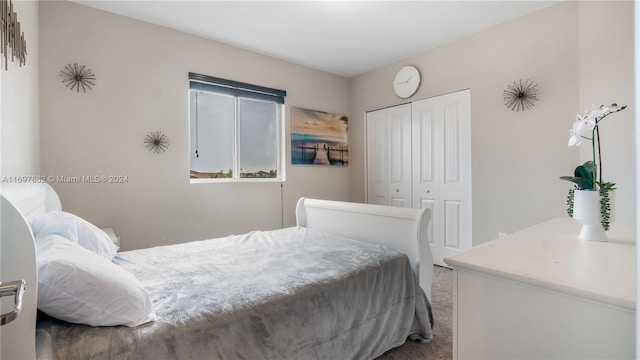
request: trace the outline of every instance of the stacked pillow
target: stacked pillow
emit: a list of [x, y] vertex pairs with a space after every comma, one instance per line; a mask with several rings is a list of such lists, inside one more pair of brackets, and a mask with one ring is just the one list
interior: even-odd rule
[[68, 239], [84, 248], [101, 256], [111, 261], [117, 252], [118, 247], [109, 237], [105, 232], [89, 222], [73, 214], [62, 211], [51, 211], [33, 219], [32, 228], [34, 235], [43, 234], [56, 234]]
[[140, 282], [132, 274], [110, 261], [119, 249], [106, 233], [87, 221], [73, 214], [61, 211], [53, 211], [44, 214], [34, 220], [32, 224], [36, 244], [38, 277], [38, 308], [51, 316], [70, 322], [98, 326], [111, 326], [122, 325], [134, 327], [156, 319], [149, 296]]

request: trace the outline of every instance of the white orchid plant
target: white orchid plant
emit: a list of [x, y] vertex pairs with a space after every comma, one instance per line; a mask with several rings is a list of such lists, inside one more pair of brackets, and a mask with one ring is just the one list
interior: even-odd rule
[[578, 166], [574, 172], [574, 176], [563, 176], [559, 178], [570, 181], [576, 184], [574, 188], [569, 190], [569, 195], [567, 201], [568, 208], [567, 212], [571, 217], [573, 214], [573, 196], [575, 190], [585, 190], [600, 191], [601, 197], [601, 205], [602, 225], [605, 230], [609, 230], [610, 216], [610, 205], [609, 192], [615, 189], [615, 184], [610, 182], [604, 182], [602, 176], [602, 162], [599, 126], [601, 121], [606, 117], [614, 113], [624, 110], [627, 106], [619, 106], [615, 103], [608, 106], [601, 105], [597, 107], [593, 105], [591, 110], [586, 112], [582, 115], [578, 114], [576, 119], [570, 131], [570, 137], [568, 142], [568, 146], [580, 146], [583, 140], [591, 140], [593, 160]]

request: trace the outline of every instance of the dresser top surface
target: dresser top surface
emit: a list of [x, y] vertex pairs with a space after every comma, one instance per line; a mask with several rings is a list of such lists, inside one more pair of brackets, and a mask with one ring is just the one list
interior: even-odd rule
[[636, 272], [635, 227], [631, 224], [613, 223], [607, 234], [609, 242], [592, 242], [578, 239], [581, 224], [571, 218], [557, 218], [513, 233], [508, 236], [485, 243], [443, 260], [455, 268], [476, 271], [600, 301], [628, 308], [635, 309], [636, 287]]

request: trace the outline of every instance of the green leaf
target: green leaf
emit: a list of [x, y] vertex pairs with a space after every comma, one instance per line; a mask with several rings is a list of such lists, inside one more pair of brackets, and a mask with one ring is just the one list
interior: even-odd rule
[[589, 179], [583, 177], [571, 176], [561, 176], [560, 179], [561, 179], [569, 181], [576, 183], [579, 189], [582, 190], [592, 189], [593, 187], [593, 181]]
[[576, 177], [587, 179], [592, 185], [593, 183], [593, 173], [588, 166], [590, 165], [581, 165], [575, 168], [574, 175]]
[[616, 184], [612, 182], [601, 182], [603, 183], [598, 182], [598, 183], [600, 187], [601, 191], [612, 191], [616, 190]]
[[595, 164], [592, 160], [588, 161], [581, 165], [584, 167], [590, 172], [592, 179], [594, 172]]

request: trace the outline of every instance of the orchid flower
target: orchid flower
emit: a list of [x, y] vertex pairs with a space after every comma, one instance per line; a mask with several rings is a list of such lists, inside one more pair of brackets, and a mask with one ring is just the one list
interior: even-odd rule
[[570, 135], [568, 146], [579, 146], [582, 142], [582, 138], [590, 139], [584, 134], [587, 130], [590, 134], [596, 125], [596, 119], [589, 114], [584, 116], [578, 115], [576, 116], [576, 120], [569, 131]]
[[[592, 141], [593, 163], [595, 164], [599, 164], [600, 183], [602, 183], [602, 167], [600, 143], [598, 126], [600, 121], [610, 114], [624, 110], [626, 105], [620, 107], [616, 104], [608, 106], [601, 105], [597, 107], [592, 105], [592, 109], [589, 111], [585, 110], [584, 115], [576, 114], [576, 120], [569, 131], [570, 135], [568, 143], [568, 146], [580, 146], [583, 138]], [[593, 171], [594, 180], [597, 178], [598, 170], [598, 166], [594, 166]], [[598, 160], [596, 163], [596, 144], [598, 151]], [[597, 189], [594, 181], [593, 190]]]
[[599, 107], [594, 107], [596, 106], [592, 105], [592, 109], [588, 116], [590, 116], [595, 118], [602, 117], [608, 113], [609, 113], [610, 108], [601, 104]]

